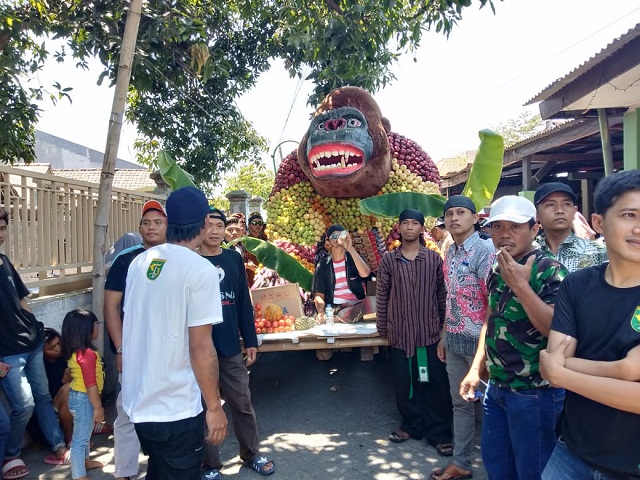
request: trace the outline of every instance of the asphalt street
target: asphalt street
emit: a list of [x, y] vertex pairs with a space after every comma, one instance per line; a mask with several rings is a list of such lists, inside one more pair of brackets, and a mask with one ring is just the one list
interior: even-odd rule
[[[399, 415], [396, 408], [389, 365], [384, 349], [371, 362], [361, 361], [358, 349], [336, 352], [329, 361], [317, 361], [314, 351], [262, 353], [251, 370], [251, 388], [260, 431], [262, 453], [275, 460], [277, 471], [270, 477], [291, 480], [322, 479], [369, 480], [428, 479], [432, 468], [447, 465], [448, 459], [440, 456], [424, 441], [410, 440], [402, 444], [390, 443], [387, 435], [399, 425]], [[69, 466], [46, 466], [42, 460], [49, 452], [35, 446], [29, 446], [22, 456], [32, 472], [25, 478], [58, 480], [71, 478]], [[220, 451], [225, 466], [222, 472], [225, 479], [244, 480], [261, 478], [257, 473], [240, 465], [237, 442], [231, 430]], [[103, 469], [87, 472], [90, 479], [113, 479], [113, 436], [93, 436], [94, 446], [92, 457], [107, 464]], [[478, 444], [473, 479], [486, 480], [486, 474], [482, 467]], [[108, 419], [112, 421], [115, 415], [114, 402], [105, 402]], [[138, 478], [144, 478], [147, 458], [140, 454], [141, 468]]]

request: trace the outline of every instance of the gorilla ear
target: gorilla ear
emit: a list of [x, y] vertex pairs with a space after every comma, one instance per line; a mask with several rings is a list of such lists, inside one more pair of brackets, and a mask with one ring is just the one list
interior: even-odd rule
[[381, 122], [384, 129], [387, 134], [391, 132], [391, 126], [390, 122], [385, 116], [381, 117]]

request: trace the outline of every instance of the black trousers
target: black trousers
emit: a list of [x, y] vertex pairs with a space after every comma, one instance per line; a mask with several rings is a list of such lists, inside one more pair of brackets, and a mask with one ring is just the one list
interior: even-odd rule
[[134, 426], [144, 453], [149, 456], [147, 473], [145, 479], [150, 480], [200, 480], [202, 476], [201, 469], [204, 441], [202, 430], [204, 419], [204, 413], [197, 415], [198, 416], [172, 422], [158, 422], [136, 423]]
[[[397, 407], [402, 417], [401, 429], [416, 439], [423, 438], [434, 447], [439, 444], [452, 443], [453, 410], [450, 393], [449, 382], [445, 364], [437, 358], [437, 344], [427, 347], [427, 355], [429, 378], [429, 382], [419, 382], [417, 360], [415, 355], [411, 359], [411, 374], [409, 367], [409, 361], [404, 350], [391, 348], [392, 369], [394, 380]], [[409, 398], [412, 383], [413, 385], [413, 397]]]

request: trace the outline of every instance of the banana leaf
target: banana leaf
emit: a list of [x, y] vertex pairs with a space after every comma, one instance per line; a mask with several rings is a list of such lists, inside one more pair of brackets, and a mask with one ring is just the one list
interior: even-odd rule
[[426, 216], [437, 217], [443, 215], [443, 206], [446, 200], [445, 198], [439, 195], [430, 195], [413, 192], [396, 192], [367, 198], [360, 200], [360, 212], [365, 215], [372, 215], [385, 218], [397, 218], [402, 211], [408, 208], [412, 208], [418, 210]]
[[462, 194], [472, 200], [476, 206], [477, 211], [490, 204], [501, 177], [503, 164], [504, 146], [504, 142], [502, 137], [489, 129], [479, 131], [479, 135], [481, 142], [473, 163], [466, 183]]
[[176, 190], [188, 186], [196, 186], [193, 181], [191, 175], [186, 172], [177, 164], [175, 160], [168, 152], [161, 150], [158, 154], [156, 162], [163, 180], [169, 185], [172, 190]]
[[279, 276], [292, 283], [298, 283], [300, 287], [307, 291], [311, 291], [313, 275], [296, 259], [283, 250], [268, 242], [249, 236], [244, 236], [230, 243], [232, 245], [238, 242], [242, 242], [247, 250], [255, 256], [261, 264], [277, 272]]
[[[503, 137], [490, 130], [486, 129], [479, 132], [481, 142], [472, 165], [466, 185], [462, 193], [473, 201], [478, 211], [490, 203], [500, 180], [503, 166], [504, 144]], [[362, 214], [386, 218], [397, 218], [402, 211], [407, 208], [413, 208], [422, 212], [425, 216], [438, 217], [443, 214], [443, 206], [446, 199], [438, 195], [431, 195], [413, 192], [396, 192], [398, 193], [385, 194], [360, 200], [360, 210]]]

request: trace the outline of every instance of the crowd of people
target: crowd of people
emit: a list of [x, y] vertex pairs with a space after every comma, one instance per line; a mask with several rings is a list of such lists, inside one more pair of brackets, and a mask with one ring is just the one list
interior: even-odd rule
[[[388, 435], [392, 443], [423, 439], [450, 462], [429, 472], [430, 480], [457, 480], [473, 478], [475, 427], [481, 422], [481, 454], [489, 479], [608, 480], [640, 478], [640, 305], [640, 171], [616, 173], [598, 182], [592, 228], [603, 238], [596, 240], [581, 238], [573, 228], [578, 198], [568, 185], [556, 182], [540, 185], [532, 200], [507, 194], [494, 202], [481, 230], [475, 203], [461, 194], [449, 197], [432, 235], [448, 245], [442, 254], [425, 246], [425, 217], [419, 210], [405, 209], [399, 216], [400, 247], [382, 256], [376, 275], [375, 306], [365, 292], [365, 281], [373, 275], [342, 225], [331, 225], [325, 235], [328, 251], [316, 264], [312, 293], [320, 324], [330, 308], [341, 322], [359, 322], [364, 314], [375, 310], [377, 333], [388, 340], [392, 379], [401, 424]], [[222, 467], [218, 447], [226, 438], [229, 412], [243, 465], [264, 476], [276, 472], [275, 461], [261, 453], [247, 370], [256, 360], [258, 343], [248, 285], [259, 262], [235, 240], [247, 234], [266, 241], [265, 223], [260, 213], [230, 215], [210, 206], [202, 191], [188, 186], [171, 193], [165, 206], [152, 199], [143, 206], [139, 229], [142, 243], [122, 251], [111, 264], [105, 283], [104, 316], [119, 374], [116, 420], [113, 427], [116, 480], [137, 478], [140, 449], [149, 457], [146, 479], [219, 480]], [[30, 472], [19, 456], [22, 439], [33, 412], [51, 452], [44, 462], [70, 465], [73, 479], [87, 479], [87, 470], [104, 466], [90, 458], [91, 434], [112, 432], [100, 400], [105, 376], [101, 357], [92, 342], [98, 335], [95, 313], [79, 309], [65, 315], [61, 333], [42, 327], [26, 301], [29, 292], [8, 258], [0, 253], [0, 310], [5, 328], [0, 339], [0, 379], [11, 413], [0, 407], [0, 448], [4, 455], [2, 472], [5, 479], [25, 478]], [[4, 241], [10, 217], [0, 208], [0, 246]]]

